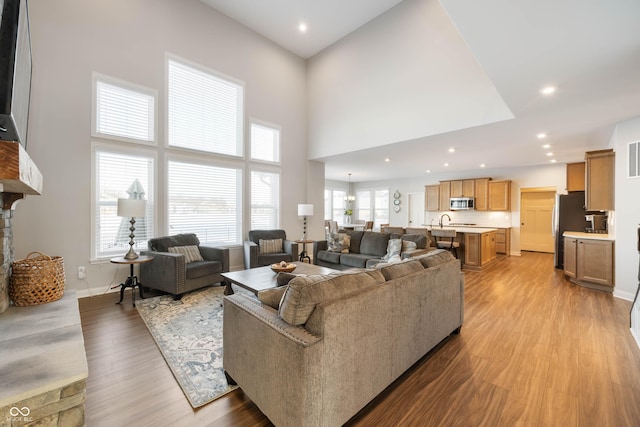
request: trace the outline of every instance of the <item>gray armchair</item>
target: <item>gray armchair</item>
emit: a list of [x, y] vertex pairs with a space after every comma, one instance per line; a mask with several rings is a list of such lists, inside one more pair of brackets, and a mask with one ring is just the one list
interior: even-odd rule
[[[150, 255], [155, 258], [151, 261], [140, 265], [141, 282], [146, 287], [156, 289], [170, 293], [177, 297], [184, 293], [217, 283], [225, 284], [221, 273], [229, 271], [230, 261], [228, 248], [220, 248], [208, 246], [201, 246], [198, 237], [194, 234], [180, 234], [172, 236], [162, 237], [152, 239], [148, 241], [149, 250], [141, 252], [145, 255]], [[193, 246], [198, 246], [199, 252], [204, 260], [186, 263], [184, 254], [170, 253], [168, 248], [179, 246]]]
[[[248, 239], [244, 243], [244, 264], [246, 269], [265, 266], [283, 261], [290, 262], [298, 259], [298, 245], [295, 241], [287, 240], [285, 230], [252, 230], [248, 232]], [[282, 249], [274, 253], [260, 253], [259, 244], [261, 240], [273, 240], [275, 239], [282, 239]]]

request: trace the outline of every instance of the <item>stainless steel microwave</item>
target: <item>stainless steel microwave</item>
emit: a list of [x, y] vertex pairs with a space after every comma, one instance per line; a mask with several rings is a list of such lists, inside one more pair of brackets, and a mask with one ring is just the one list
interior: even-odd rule
[[475, 199], [470, 197], [458, 197], [454, 198], [450, 198], [450, 210], [471, 210], [475, 209], [474, 205]]

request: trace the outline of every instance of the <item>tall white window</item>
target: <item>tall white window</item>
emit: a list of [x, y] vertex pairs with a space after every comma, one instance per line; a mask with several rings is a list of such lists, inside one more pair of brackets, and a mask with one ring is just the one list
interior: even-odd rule
[[241, 156], [243, 151], [243, 85], [228, 78], [224, 78], [201, 67], [190, 66], [169, 58], [167, 66], [168, 82], [168, 142], [170, 146], [235, 156]]
[[331, 190], [331, 215], [330, 219], [337, 221], [340, 223], [344, 222], [345, 211], [347, 204], [345, 199], [347, 195], [347, 192], [343, 190]]
[[251, 171], [251, 229], [275, 229], [279, 228], [279, 198], [280, 176], [278, 173], [273, 173], [257, 171]]
[[94, 73], [93, 78], [94, 88], [93, 92], [94, 96], [92, 126], [92, 135], [104, 138], [147, 143], [156, 143], [156, 107], [157, 91]]
[[367, 221], [372, 220], [372, 215], [371, 190], [358, 190], [356, 193], [356, 212], [354, 212], [356, 219]]
[[145, 218], [135, 218], [135, 250], [143, 250], [147, 248], [147, 240], [153, 237], [154, 224], [154, 201], [153, 194], [154, 156], [124, 151], [109, 150], [98, 147], [94, 149], [94, 169], [95, 173], [94, 204], [94, 239], [92, 255], [94, 259], [124, 255], [129, 248], [130, 218], [117, 217], [117, 198], [143, 198], [147, 201]]
[[168, 189], [167, 193], [168, 207], [168, 219], [169, 235], [184, 233], [195, 233], [202, 243], [213, 244], [241, 244], [242, 182], [242, 169], [177, 161], [168, 161]]
[[276, 127], [260, 123], [254, 121], [251, 124], [251, 158], [254, 160], [259, 160], [271, 162], [279, 162], [280, 160], [279, 154], [280, 150], [280, 130]]

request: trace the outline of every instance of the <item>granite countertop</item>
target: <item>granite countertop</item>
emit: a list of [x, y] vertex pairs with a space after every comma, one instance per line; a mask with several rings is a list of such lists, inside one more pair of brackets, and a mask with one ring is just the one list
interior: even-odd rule
[[615, 237], [613, 235], [597, 233], [591, 233], [572, 231], [565, 231], [563, 234], [564, 237], [569, 237], [582, 239], [599, 240], [615, 241]]
[[0, 384], [7, 385], [0, 388], [0, 408], [45, 392], [62, 387], [87, 378], [88, 371], [76, 292], [67, 289], [60, 300], [40, 305], [25, 307], [10, 306], [4, 313], [0, 314]]

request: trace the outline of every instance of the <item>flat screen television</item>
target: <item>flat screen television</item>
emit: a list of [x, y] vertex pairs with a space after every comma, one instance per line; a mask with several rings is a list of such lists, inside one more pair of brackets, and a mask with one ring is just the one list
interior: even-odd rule
[[18, 141], [26, 148], [30, 97], [32, 61], [27, 0], [0, 0], [0, 136], [0, 140], [11, 141]]

